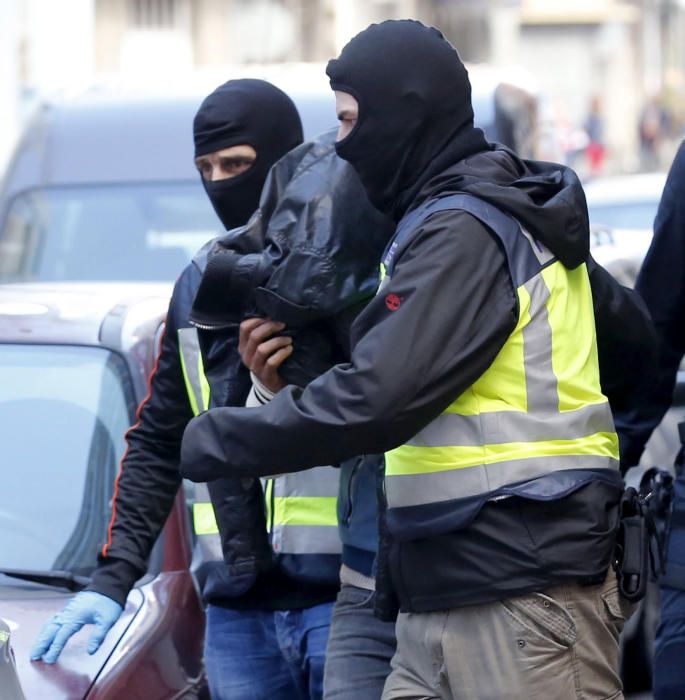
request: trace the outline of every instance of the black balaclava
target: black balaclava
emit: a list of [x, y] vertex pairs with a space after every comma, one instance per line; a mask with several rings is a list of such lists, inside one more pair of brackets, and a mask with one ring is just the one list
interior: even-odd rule
[[489, 147], [481, 130], [474, 128], [470, 84], [467, 72], [457, 53], [438, 30], [412, 20], [391, 20], [369, 26], [343, 48], [339, 58], [328, 62], [327, 71], [332, 89], [349, 93], [358, 101], [358, 121], [351, 133], [336, 145], [337, 154], [355, 168], [373, 203], [378, 209], [399, 219], [407, 210], [425, 182], [459, 160]]
[[256, 159], [248, 170], [232, 178], [211, 182], [203, 181], [204, 188], [216, 212], [226, 229], [231, 229], [245, 224], [258, 206], [261, 191], [270, 168], [283, 156], [303, 141], [302, 127], [299, 115], [293, 102], [284, 92], [268, 82], [254, 79], [242, 79], [227, 81], [204, 99], [194, 119], [193, 126], [196, 158], [230, 146], [248, 144], [256, 150]]

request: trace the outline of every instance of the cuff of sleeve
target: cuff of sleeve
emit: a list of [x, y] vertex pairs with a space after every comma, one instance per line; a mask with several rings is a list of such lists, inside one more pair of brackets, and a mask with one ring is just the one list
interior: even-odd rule
[[252, 373], [250, 373], [253, 386], [254, 395], [261, 406], [268, 403], [275, 397], [275, 393], [268, 388]]
[[129, 591], [142, 574], [138, 569], [128, 562], [122, 559], [111, 559], [107, 558], [93, 573], [91, 582], [85, 590], [97, 592], [110, 598], [124, 607]]
[[619, 440], [619, 448], [621, 469], [624, 475], [628, 469], [639, 464], [644, 450], [644, 443], [632, 440], [622, 434], [620, 429], [618, 430]]

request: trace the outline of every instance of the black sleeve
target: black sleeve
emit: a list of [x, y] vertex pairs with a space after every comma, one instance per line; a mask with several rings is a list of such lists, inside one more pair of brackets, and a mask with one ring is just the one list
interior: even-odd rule
[[291, 386], [280, 392], [268, 405], [258, 408], [217, 408], [192, 420], [184, 436], [182, 455], [183, 476], [200, 481], [231, 473], [251, 475], [293, 471], [338, 462], [358, 454], [380, 453], [404, 443], [448, 406], [488, 368], [516, 325], [517, 303], [504, 253], [493, 235], [468, 213], [440, 212], [427, 219], [398, 254], [394, 275], [381, 294], [373, 299], [352, 326], [353, 344], [351, 363], [334, 367], [302, 390]]
[[604, 394], [608, 397], [612, 410], [615, 414], [628, 410], [642, 401], [653, 384], [656, 371], [656, 336], [651, 319], [644, 303], [636, 292], [619, 284], [610, 273], [590, 258], [587, 265], [591, 284], [596, 327], [601, 385]]
[[135, 581], [145, 573], [150, 552], [172, 508], [181, 480], [178, 468], [182, 434], [192, 415], [181, 368], [178, 344], [178, 318], [182, 310], [189, 308], [187, 298], [193, 286], [195, 270], [189, 267], [178, 280], [171, 300], [160, 352], [150, 382], [148, 395], [138, 408], [138, 421], [128, 432], [126, 438], [127, 448], [116, 483], [108, 539], [100, 554], [100, 564], [88, 589], [105, 594], [122, 604]]
[[617, 415], [617, 425], [621, 439], [622, 461], [628, 466], [637, 464], [651, 434], [658, 425], [671, 404], [678, 368], [685, 351], [685, 144], [681, 144], [669, 173], [654, 225], [654, 237], [638, 278], [636, 289], [643, 299], [653, 320], [656, 331], [658, 359], [657, 374], [651, 390], [641, 404]]

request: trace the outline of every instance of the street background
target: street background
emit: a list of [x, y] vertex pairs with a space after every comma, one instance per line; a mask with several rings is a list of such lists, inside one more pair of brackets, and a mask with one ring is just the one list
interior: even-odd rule
[[[0, 0], [0, 176], [24, 124], [44, 100], [62, 100], [88, 93], [114, 94], [134, 90], [146, 95], [204, 95], [227, 79], [248, 75], [268, 77], [279, 75], [282, 88], [290, 82], [300, 90], [327, 91], [324, 63], [338, 53], [348, 40], [371, 23], [390, 18], [412, 17], [439, 27], [468, 64], [475, 82], [512, 83], [535, 98], [534, 156], [572, 165], [587, 182], [595, 176], [667, 170], [685, 127], [685, 0], [413, 0]], [[670, 443], [663, 457], [665, 463], [673, 451]], [[630, 696], [632, 700], [646, 700], [650, 694]], [[188, 122], [188, 143], [193, 135]]]
[[[77, 94], [95, 85], [108, 86], [134, 85], [155, 90], [178, 89], [203, 80], [209, 89], [237, 66], [288, 63], [291, 73], [325, 85], [322, 70], [300, 73], [303, 63], [321, 64], [338, 53], [347, 40], [370, 23], [388, 18], [413, 17], [440, 27], [470, 65], [486, 65], [499, 77], [509, 77], [536, 94], [538, 101], [538, 157], [571, 163], [582, 175], [664, 169], [670, 161], [685, 121], [685, 2], [681, 0], [483, 0], [62, 0], [0, 0], [0, 112], [3, 116], [0, 134], [0, 169], [5, 162], [21, 126], [40, 99], [56, 94]], [[589, 145], [599, 139], [601, 152]]]

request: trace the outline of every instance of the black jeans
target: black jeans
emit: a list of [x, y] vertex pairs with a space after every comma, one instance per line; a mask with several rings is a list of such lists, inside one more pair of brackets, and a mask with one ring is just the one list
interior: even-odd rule
[[373, 592], [343, 583], [334, 607], [329, 636], [324, 677], [324, 700], [380, 700], [386, 678], [390, 672], [390, 662], [396, 649], [395, 624], [381, 621], [373, 615]]

